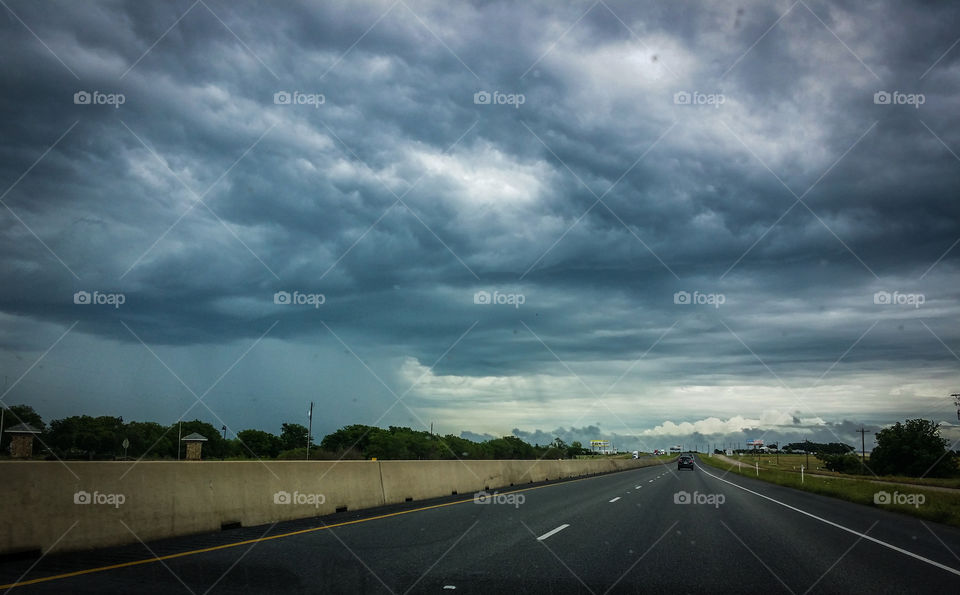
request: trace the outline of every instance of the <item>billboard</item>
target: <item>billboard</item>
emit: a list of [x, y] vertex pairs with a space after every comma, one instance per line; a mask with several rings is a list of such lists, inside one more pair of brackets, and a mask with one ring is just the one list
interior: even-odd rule
[[599, 439], [595, 440], [590, 440], [591, 450], [606, 453], [610, 453], [610, 444], [609, 440], [604, 440]]

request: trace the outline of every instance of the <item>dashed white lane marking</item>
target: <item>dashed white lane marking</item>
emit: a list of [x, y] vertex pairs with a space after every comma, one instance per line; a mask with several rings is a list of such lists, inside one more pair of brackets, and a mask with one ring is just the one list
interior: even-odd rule
[[960, 570], [958, 570], [875, 538], [813, 514], [780, 501], [749, 489], [702, 470], [702, 472], [718, 480], [742, 490], [760, 497], [817, 520], [845, 531], [858, 536], [863, 539], [870, 541], [916, 559], [947, 571], [955, 575], [960, 576]]
[[618, 501], [622, 497], [616, 497], [614, 498], [608, 501], [611, 503]]
[[635, 489], [640, 489], [643, 487], [640, 485], [636, 486], [635, 485]]
[[569, 524], [564, 524], [544, 534], [537, 538], [538, 541], [542, 541], [550, 537], [568, 527], [569, 527]]

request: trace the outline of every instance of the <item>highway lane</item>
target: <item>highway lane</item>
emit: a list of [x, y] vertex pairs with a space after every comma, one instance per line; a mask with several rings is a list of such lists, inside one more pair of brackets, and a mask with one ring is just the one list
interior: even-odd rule
[[[62, 579], [19, 588], [14, 592], [207, 592], [336, 592], [581, 592], [742, 592], [747, 593], [796, 592], [885, 593], [955, 591], [960, 581], [960, 530], [880, 510], [779, 487], [747, 478], [727, 476], [710, 467], [679, 471], [672, 464], [548, 485], [511, 494], [524, 502], [482, 504], [464, 502], [151, 563]], [[174, 540], [173, 546], [150, 545], [158, 553], [217, 543], [223, 535]], [[38, 565], [26, 580], [70, 567], [71, 555]], [[275, 526], [270, 534], [342, 521], [345, 516]], [[24, 570], [23, 564], [0, 564], [0, 581], [11, 582]], [[722, 496], [722, 502], [677, 504], [674, 497], [681, 491], [704, 500]], [[918, 559], [825, 522], [833, 522], [924, 558]], [[142, 546], [121, 549], [128, 560], [150, 553]], [[242, 529], [245, 538], [266, 531], [265, 527]], [[87, 563], [94, 567], [95, 557], [88, 555]]]

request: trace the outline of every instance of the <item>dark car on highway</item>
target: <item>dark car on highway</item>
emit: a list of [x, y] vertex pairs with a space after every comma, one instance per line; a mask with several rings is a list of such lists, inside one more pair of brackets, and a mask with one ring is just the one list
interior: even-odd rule
[[694, 460], [692, 456], [688, 455], [682, 455], [678, 460], [678, 470], [686, 467], [692, 470], [694, 469]]

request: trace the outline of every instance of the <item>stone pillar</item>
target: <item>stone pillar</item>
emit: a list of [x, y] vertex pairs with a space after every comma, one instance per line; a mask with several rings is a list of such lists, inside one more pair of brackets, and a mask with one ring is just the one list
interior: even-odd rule
[[13, 434], [11, 438], [10, 450], [12, 458], [29, 458], [32, 456], [33, 442], [33, 434], [26, 433], [24, 434]]
[[186, 460], [191, 461], [200, 461], [201, 459], [202, 442], [197, 441], [195, 442], [186, 442]]

